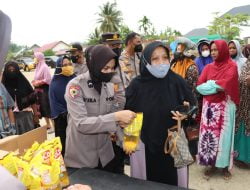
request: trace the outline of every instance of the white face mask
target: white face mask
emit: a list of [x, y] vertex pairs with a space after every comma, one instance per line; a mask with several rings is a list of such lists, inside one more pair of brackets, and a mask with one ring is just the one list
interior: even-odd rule
[[208, 57], [210, 55], [210, 51], [208, 50], [203, 50], [205, 51], [201, 51], [203, 52], [201, 53], [203, 57]]

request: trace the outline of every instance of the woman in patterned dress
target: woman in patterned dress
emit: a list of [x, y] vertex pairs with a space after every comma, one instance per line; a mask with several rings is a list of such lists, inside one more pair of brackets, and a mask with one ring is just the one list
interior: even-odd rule
[[233, 160], [233, 149], [234, 139], [235, 119], [236, 105], [239, 104], [238, 72], [236, 63], [231, 60], [229, 53], [229, 49], [226, 42], [223, 40], [216, 40], [211, 42], [210, 47], [211, 55], [214, 61], [214, 62], [206, 66], [198, 80], [197, 85], [197, 91], [203, 95], [203, 104], [200, 128], [200, 134], [198, 148], [198, 163], [207, 166], [211, 166], [211, 168], [205, 171], [204, 176], [207, 180], [219, 168], [223, 168], [224, 179], [229, 179], [231, 176], [230, 169], [232, 168]]
[[248, 44], [243, 50], [243, 52], [244, 56], [249, 59], [245, 63], [242, 67], [239, 78], [240, 86], [240, 98], [241, 96], [239, 107], [236, 114], [236, 120], [235, 145], [234, 149], [236, 154], [235, 155], [235, 159], [237, 166], [246, 167], [250, 167], [250, 102], [250, 49], [250, 44]]

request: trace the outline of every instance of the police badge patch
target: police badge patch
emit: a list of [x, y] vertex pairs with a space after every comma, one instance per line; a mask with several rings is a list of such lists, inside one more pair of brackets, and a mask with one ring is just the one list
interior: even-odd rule
[[80, 91], [80, 87], [75, 85], [74, 86], [70, 86], [69, 89], [69, 94], [71, 98], [75, 98], [79, 96], [80, 92], [78, 91]]

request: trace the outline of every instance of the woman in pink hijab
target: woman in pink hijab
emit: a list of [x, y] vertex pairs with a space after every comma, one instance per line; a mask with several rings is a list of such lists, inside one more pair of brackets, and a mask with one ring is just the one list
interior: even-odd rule
[[51, 113], [50, 114], [49, 95], [48, 97], [49, 86], [51, 81], [51, 77], [50, 70], [46, 63], [45, 62], [44, 54], [40, 52], [36, 52], [34, 55], [35, 59], [36, 67], [34, 81], [33, 79], [32, 84], [35, 88], [35, 92], [37, 93], [38, 99], [37, 104], [42, 118], [43, 117], [44, 117], [46, 121], [47, 127], [49, 129], [51, 128], [50, 119], [49, 120]]

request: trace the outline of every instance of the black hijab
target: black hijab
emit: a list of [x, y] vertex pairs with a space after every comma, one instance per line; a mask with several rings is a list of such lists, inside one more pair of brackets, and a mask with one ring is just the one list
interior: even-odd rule
[[160, 42], [152, 42], [143, 50], [140, 66], [141, 75], [135, 78], [131, 83], [126, 90], [126, 98], [127, 100], [125, 108], [131, 110], [135, 112], [143, 112], [144, 115], [143, 124], [141, 135], [141, 139], [151, 152], [162, 152], [167, 135], [167, 129], [171, 127], [176, 124], [176, 121], [172, 119], [171, 111], [175, 109], [177, 106], [182, 105], [184, 100], [190, 102], [192, 106], [195, 101], [193, 96], [191, 90], [183, 78], [173, 72], [169, 70], [167, 75], [163, 78], [157, 78], [152, 75], [147, 69], [145, 65], [147, 64], [151, 64], [151, 57], [154, 50], [158, 47], [163, 47], [169, 56], [169, 50]]
[[93, 83], [94, 87], [98, 92], [100, 94], [101, 94], [102, 82], [109, 82], [111, 79], [114, 73], [107, 73], [105, 74], [101, 72], [101, 71], [111, 59], [115, 59], [115, 69], [118, 65], [117, 55], [112, 51], [112, 49], [103, 45], [96, 45], [98, 46], [90, 47], [90, 48], [87, 52], [86, 62], [88, 67], [91, 79]]
[[[25, 77], [20, 71], [19, 67], [17, 63], [13, 61], [10, 61], [6, 63], [3, 74], [2, 81], [2, 82], [9, 93], [13, 99], [14, 101], [15, 99], [19, 110], [21, 110], [29, 106], [27, 103], [27, 96], [31, 95], [33, 93], [33, 89], [29, 82]], [[8, 70], [11, 66], [15, 68], [15, 72], [11, 72]], [[29, 101], [31, 104], [34, 103]]]

